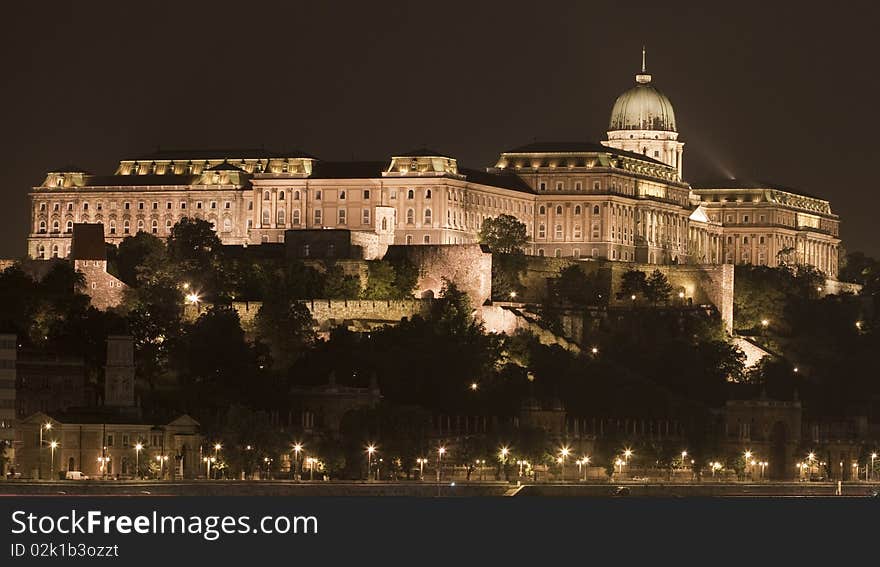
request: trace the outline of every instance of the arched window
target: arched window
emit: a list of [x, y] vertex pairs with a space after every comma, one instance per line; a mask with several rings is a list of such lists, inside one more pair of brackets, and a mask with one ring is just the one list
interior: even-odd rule
[[224, 218], [223, 223], [223, 231], [226, 232], [230, 232], [232, 229], [232, 224], [230, 219], [228, 218]]
[[279, 191], [278, 201], [279, 200], [285, 200], [285, 193], [282, 189], [282, 191]]
[[593, 210], [593, 214], [596, 215], [600, 214], [600, 209], [598, 205], [594, 205]]
[[387, 217], [383, 217], [382, 220], [381, 225], [382, 231], [387, 230]]
[[269, 201], [270, 199], [270, 192], [268, 191], [264, 191], [264, 193], [263, 197], [264, 201]]
[[166, 232], [170, 232], [172, 228], [172, 221], [169, 219], [167, 219], [165, 225]]
[[285, 211], [282, 207], [277, 210], [276, 217], [276, 224], [280, 225], [284, 225], [285, 223]]
[[116, 234], [116, 221], [114, 220], [110, 220], [109, 223], [109, 233], [112, 235]]
[[424, 214], [424, 224], [427, 225], [431, 225], [432, 221], [432, 212], [430, 208], [426, 208]]
[[54, 258], [58, 258], [59, 256], [59, 248], [57, 244], [52, 246], [52, 257]]
[[425, 194], [425, 199], [431, 199], [432, 195], [432, 190], [430, 189], [426, 189]]
[[562, 255], [561, 250], [562, 249], [556, 248], [554, 252], [554, 256], [559, 259]]
[[60, 228], [59, 221], [55, 220], [52, 224], [52, 232], [56, 233], [59, 232]]
[[300, 192], [298, 191], [294, 191], [293, 195], [293, 199], [298, 201], [299, 199], [300, 201]]
[[39, 245], [38, 250], [38, 258], [41, 259], [45, 259], [45, 249], [44, 245]]
[[68, 220], [66, 224], [66, 231], [67, 233], [71, 233], [72, 232], [73, 222], [69, 220]]
[[411, 189], [410, 188], [407, 192], [407, 199], [410, 200], [414, 199], [414, 191]]
[[538, 230], [538, 237], [543, 239], [546, 235], [546, 228], [544, 224], [540, 224]]
[[576, 215], [580, 215], [581, 213], [581, 207], [580, 205], [576, 205], [574, 209], [574, 214]]
[[300, 223], [300, 210], [296, 209], [292, 211], [292, 224], [295, 225], [299, 225]]
[[556, 215], [562, 215], [562, 206], [557, 206], [556, 209]]
[[130, 222], [129, 220], [125, 220], [123, 224], [123, 233], [125, 234], [129, 234], [130, 232]]
[[46, 233], [46, 222], [43, 220], [42, 219], [39, 223], [39, 227], [38, 232], [41, 233]]
[[144, 221], [141, 219], [140, 218], [137, 222], [137, 228], [138, 232], [140, 232], [144, 230]]
[[562, 239], [563, 237], [563, 229], [562, 224], [556, 224], [555, 227], [555, 238], [558, 239]]
[[414, 224], [414, 210], [410, 208], [410, 209], [407, 210], [406, 215], [406, 223], [409, 224]]
[[156, 234], [158, 233], [158, 229], [159, 223], [158, 225], [158, 220], [153, 220], [151, 224], [151, 230], [152, 234]]
[[544, 207], [543, 205], [539, 207], [539, 213], [540, 215], [544, 215], [546, 212], [545, 205]]

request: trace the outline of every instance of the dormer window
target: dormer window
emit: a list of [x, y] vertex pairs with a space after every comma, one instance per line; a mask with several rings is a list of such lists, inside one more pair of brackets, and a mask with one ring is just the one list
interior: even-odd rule
[[62, 187], [64, 179], [63, 176], [60, 175], [56, 177], [56, 187]]

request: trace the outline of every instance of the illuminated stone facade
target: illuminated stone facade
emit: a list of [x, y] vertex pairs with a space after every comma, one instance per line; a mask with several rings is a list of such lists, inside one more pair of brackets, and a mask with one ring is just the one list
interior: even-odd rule
[[827, 201], [769, 185], [734, 182], [693, 187], [682, 180], [682, 148], [671, 103], [654, 85], [643, 67], [634, 86], [615, 101], [606, 141], [593, 143], [534, 143], [503, 152], [494, 166], [480, 171], [460, 167], [455, 158], [425, 148], [374, 162], [330, 162], [299, 151], [273, 152], [265, 150], [161, 151], [120, 162], [113, 176], [96, 176], [74, 167], [56, 168], [31, 192], [32, 212], [27, 254], [33, 258], [67, 257], [74, 223], [102, 223], [107, 241], [118, 244], [124, 237], [143, 230], [164, 238], [176, 222], [186, 216], [211, 221], [224, 244], [283, 242], [287, 229], [339, 229], [387, 234], [393, 231], [393, 243], [407, 245], [476, 243], [482, 220], [502, 214], [514, 215], [527, 225], [527, 254], [658, 264], [688, 263], [709, 264], [729, 263], [776, 264], [784, 261], [813, 264], [831, 277], [837, 276], [838, 220]]

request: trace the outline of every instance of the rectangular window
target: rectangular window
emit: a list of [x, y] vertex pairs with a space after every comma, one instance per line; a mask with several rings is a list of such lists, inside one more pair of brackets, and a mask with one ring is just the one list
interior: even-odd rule
[[363, 199], [365, 200], [369, 200], [370, 198], [370, 190], [364, 190], [363, 193]]
[[197, 201], [196, 204], [196, 208], [198, 209], [202, 209], [202, 203], [201, 201]]
[[546, 182], [540, 182], [539, 185], [539, 190], [544, 191], [546, 191]]
[[346, 209], [339, 209], [338, 212], [338, 224], [346, 224]]
[[130, 202], [124, 202], [124, 210], [130, 210]]
[[370, 225], [371, 223], [371, 214], [370, 209], [363, 209], [362, 214], [362, 224], [365, 225]]
[[154, 210], [158, 210], [159, 206], [159, 203], [157, 202], [152, 202], [152, 209]]
[[563, 182], [557, 182], [556, 185], [556, 190], [558, 191], [562, 191], [564, 186]]
[[187, 203], [183, 201], [181, 201], [180, 204], [180, 209], [182, 210], [186, 209]]
[[315, 200], [321, 200], [322, 198], [322, 191], [320, 190], [316, 190], [315, 195]]
[[172, 202], [168, 201], [167, 203], [166, 201], [166, 210], [171, 210], [172, 208]]
[[138, 210], [144, 210], [145, 206], [145, 203], [143, 202], [138, 202]]
[[215, 201], [211, 201], [210, 203], [210, 207], [212, 210], [217, 208], [217, 202]]
[[225, 201], [224, 204], [224, 209], [229, 210], [231, 207], [231, 202], [227, 201]]
[[314, 224], [319, 225], [322, 223], [322, 213], [321, 209], [316, 209], [314, 212]]

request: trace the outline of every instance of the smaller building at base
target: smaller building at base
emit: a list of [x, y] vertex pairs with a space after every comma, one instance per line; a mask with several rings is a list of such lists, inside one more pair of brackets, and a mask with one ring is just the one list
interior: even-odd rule
[[186, 414], [169, 420], [156, 417], [151, 419], [121, 414], [108, 408], [81, 408], [52, 414], [36, 412], [19, 423], [20, 443], [17, 453], [18, 470], [23, 477], [38, 479], [62, 479], [71, 471], [78, 471], [92, 479], [112, 479], [141, 477], [169, 479], [194, 478], [199, 474], [199, 456], [201, 441], [198, 422]]

